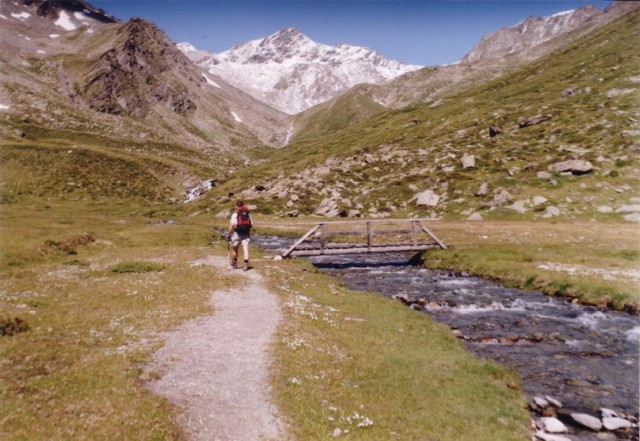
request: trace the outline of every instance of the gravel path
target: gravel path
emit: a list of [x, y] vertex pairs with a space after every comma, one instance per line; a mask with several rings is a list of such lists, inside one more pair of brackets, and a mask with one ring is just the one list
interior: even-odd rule
[[[188, 440], [228, 441], [286, 440], [284, 425], [276, 408], [271, 402], [271, 391], [268, 374], [269, 362], [268, 349], [281, 317], [280, 308], [277, 297], [262, 286], [262, 277], [255, 271], [235, 270], [237, 274], [242, 274], [246, 280], [242, 289], [212, 293], [213, 314], [187, 322], [174, 331], [163, 334], [166, 345], [156, 352], [154, 370], [160, 373], [160, 379], [149, 384], [149, 390], [165, 397], [183, 410], [176, 418]], [[226, 258], [210, 257], [196, 263], [226, 268]]]

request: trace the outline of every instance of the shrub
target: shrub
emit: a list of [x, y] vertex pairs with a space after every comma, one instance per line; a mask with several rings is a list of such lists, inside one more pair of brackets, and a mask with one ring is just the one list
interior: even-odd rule
[[12, 336], [18, 333], [25, 332], [29, 330], [28, 324], [22, 319], [18, 317], [11, 318], [5, 317], [0, 317], [0, 336]]
[[156, 272], [160, 272], [164, 270], [164, 266], [160, 264], [152, 262], [126, 261], [112, 266], [110, 269], [111, 272], [118, 273], [139, 273]]

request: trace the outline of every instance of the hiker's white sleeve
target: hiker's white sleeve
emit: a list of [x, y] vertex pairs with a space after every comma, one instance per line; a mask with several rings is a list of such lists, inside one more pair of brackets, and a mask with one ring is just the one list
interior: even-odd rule
[[233, 213], [231, 217], [230, 224], [234, 226], [237, 224], [237, 213]]

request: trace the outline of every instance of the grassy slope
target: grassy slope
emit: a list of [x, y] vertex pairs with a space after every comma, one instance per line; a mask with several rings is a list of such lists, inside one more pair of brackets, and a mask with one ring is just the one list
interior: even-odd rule
[[[449, 97], [437, 106], [417, 105], [377, 115], [362, 123], [348, 127], [333, 136], [299, 143], [271, 154], [269, 163], [243, 170], [214, 196], [251, 188], [257, 184], [275, 188], [280, 181], [289, 179], [292, 189], [306, 167], [312, 170], [325, 165], [326, 158], [336, 158], [326, 175], [308, 189], [295, 188], [301, 207], [308, 213], [316, 208], [324, 196], [318, 188], [336, 189], [342, 197], [369, 209], [385, 210], [393, 215], [435, 215], [460, 220], [476, 210], [491, 218], [533, 219], [543, 214], [530, 208], [524, 216], [507, 209], [489, 210], [483, 207], [497, 187], [505, 187], [516, 200], [526, 200], [538, 195], [546, 196], [549, 205], [559, 206], [565, 219], [613, 218], [596, 210], [599, 205], [628, 204], [632, 189], [637, 187], [637, 148], [632, 137], [622, 133], [635, 128], [638, 92], [608, 97], [610, 90], [638, 88], [632, 80], [640, 63], [636, 49], [639, 23], [637, 10], [547, 57], [489, 83]], [[546, 171], [551, 164], [575, 157], [591, 161], [595, 169], [589, 176], [555, 176], [556, 185], [536, 175]], [[408, 202], [416, 192], [408, 186], [415, 185], [419, 190], [432, 189], [443, 198], [435, 208], [420, 208]], [[288, 199], [277, 199], [267, 191], [256, 197], [256, 203], [276, 213]], [[520, 130], [519, 119], [539, 114], [548, 115], [550, 120]], [[463, 153], [475, 154], [476, 169], [464, 170], [460, 162]], [[489, 138], [488, 127], [495, 124], [503, 128], [503, 135]], [[473, 196], [484, 181], [489, 184], [489, 193], [484, 197]], [[565, 98], [560, 94], [569, 87], [580, 89], [580, 94]], [[362, 161], [365, 154], [374, 155], [372, 160]]]

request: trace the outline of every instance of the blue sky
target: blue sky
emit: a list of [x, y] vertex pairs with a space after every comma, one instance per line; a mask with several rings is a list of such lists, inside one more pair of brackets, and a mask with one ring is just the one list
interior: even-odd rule
[[576, 8], [591, 3], [603, 10], [611, 2], [600, 0], [585, 1], [573, 0], [466, 0], [88, 0], [92, 4], [123, 20], [133, 17], [142, 17], [155, 23], [175, 42], [189, 42], [199, 49], [221, 52], [237, 44], [265, 37], [285, 28], [297, 28], [315, 42], [332, 45], [343, 43], [371, 48], [380, 52], [388, 58], [419, 65], [441, 65], [457, 61], [475, 45], [484, 34], [515, 24], [528, 16], [544, 16]]

